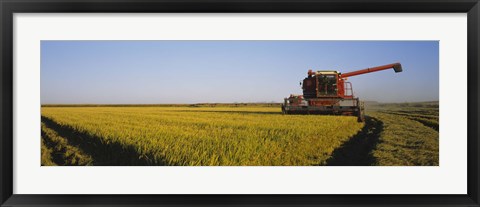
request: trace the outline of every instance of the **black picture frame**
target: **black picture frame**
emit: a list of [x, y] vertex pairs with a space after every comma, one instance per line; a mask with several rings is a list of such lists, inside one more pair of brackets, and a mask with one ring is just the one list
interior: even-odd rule
[[[239, 0], [89, 0], [82, 1], [53, 0], [0, 0], [1, 20], [1, 40], [0, 61], [1, 65], [0, 102], [1, 125], [0, 132], [0, 181], [1, 185], [0, 194], [0, 206], [118, 206], [238, 206], [369, 206], [373, 205], [394, 206], [480, 206], [479, 197], [479, 130], [478, 126], [479, 88], [479, 20], [480, 6], [478, 0], [385, 0], [381, 1], [375, 0]], [[13, 194], [13, 118], [13, 47], [13, 13], [113, 13], [115, 12], [138, 12], [142, 13], [151, 12], [183, 13], [190, 12], [223, 12], [244, 13], [255, 12], [278, 13], [282, 12], [293, 13], [319, 12], [340, 13], [415, 13], [419, 12], [430, 13], [467, 13], [468, 35], [468, 169], [468, 193], [464, 195], [25, 195]]]

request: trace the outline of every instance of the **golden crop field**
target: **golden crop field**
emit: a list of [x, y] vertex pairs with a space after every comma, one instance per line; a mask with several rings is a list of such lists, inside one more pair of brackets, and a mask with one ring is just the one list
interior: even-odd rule
[[379, 105], [368, 107], [365, 123], [358, 123], [356, 117], [317, 115], [282, 115], [279, 106], [253, 106], [249, 105], [234, 107], [230, 105], [174, 106], [106, 106], [42, 107], [42, 165], [118, 165], [122, 166], [137, 165], [211, 166], [287, 166], [332, 165], [354, 166], [362, 165], [401, 166], [426, 166], [439, 165], [439, 113], [437, 104], [416, 104], [418, 105], [396, 104]]
[[325, 165], [335, 150], [361, 130], [364, 124], [358, 123], [356, 117], [334, 116], [322, 116], [282, 115], [279, 107], [247, 107], [42, 107], [42, 165], [165, 165], [198, 166], [286, 166]]

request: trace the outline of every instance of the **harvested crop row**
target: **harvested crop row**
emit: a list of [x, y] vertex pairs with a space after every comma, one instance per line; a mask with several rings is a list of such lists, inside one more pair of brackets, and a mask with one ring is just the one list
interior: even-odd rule
[[410, 165], [415, 166], [422, 165], [439, 165], [439, 135], [437, 131], [429, 127], [424, 126], [421, 122], [415, 121], [403, 116], [389, 114], [377, 112], [372, 112], [371, 115], [383, 122], [384, 126], [380, 140], [372, 154], [376, 160], [376, 165], [399, 166], [405, 166]]
[[383, 113], [394, 115], [402, 116], [412, 120], [417, 121], [428, 127], [429, 127], [438, 131], [439, 129], [439, 123], [438, 116], [428, 115], [420, 115], [411, 113], [400, 113], [384, 111]]

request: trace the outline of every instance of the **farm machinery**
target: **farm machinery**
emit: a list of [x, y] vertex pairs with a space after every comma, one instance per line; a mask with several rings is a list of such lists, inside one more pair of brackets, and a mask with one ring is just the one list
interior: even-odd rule
[[282, 112], [285, 114], [322, 114], [345, 115], [357, 116], [359, 122], [364, 122], [364, 104], [356, 97], [354, 97], [352, 85], [350, 82], [347, 82], [347, 78], [355, 76], [389, 69], [393, 69], [397, 73], [402, 71], [402, 67], [400, 63], [391, 64], [368, 68], [346, 73], [341, 73], [337, 71], [315, 71], [309, 70], [307, 74], [308, 76], [301, 83], [303, 91], [303, 95], [291, 95], [287, 98], [284, 99], [284, 103], [282, 105]]

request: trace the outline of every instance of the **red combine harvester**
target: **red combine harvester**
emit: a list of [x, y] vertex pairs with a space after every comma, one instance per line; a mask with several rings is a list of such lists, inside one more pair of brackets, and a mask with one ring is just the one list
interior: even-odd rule
[[402, 72], [402, 67], [400, 63], [391, 64], [364, 69], [346, 73], [341, 73], [337, 71], [320, 71], [314, 72], [311, 70], [308, 71], [308, 76], [303, 81], [302, 87], [303, 91], [303, 95], [290, 95], [290, 97], [284, 99], [284, 103], [282, 105], [282, 112], [285, 114], [321, 114], [348, 115], [357, 116], [360, 122], [364, 122], [364, 108], [363, 103], [358, 98], [354, 97], [352, 85], [350, 82], [346, 82], [347, 78], [350, 77], [393, 68], [396, 73]]

